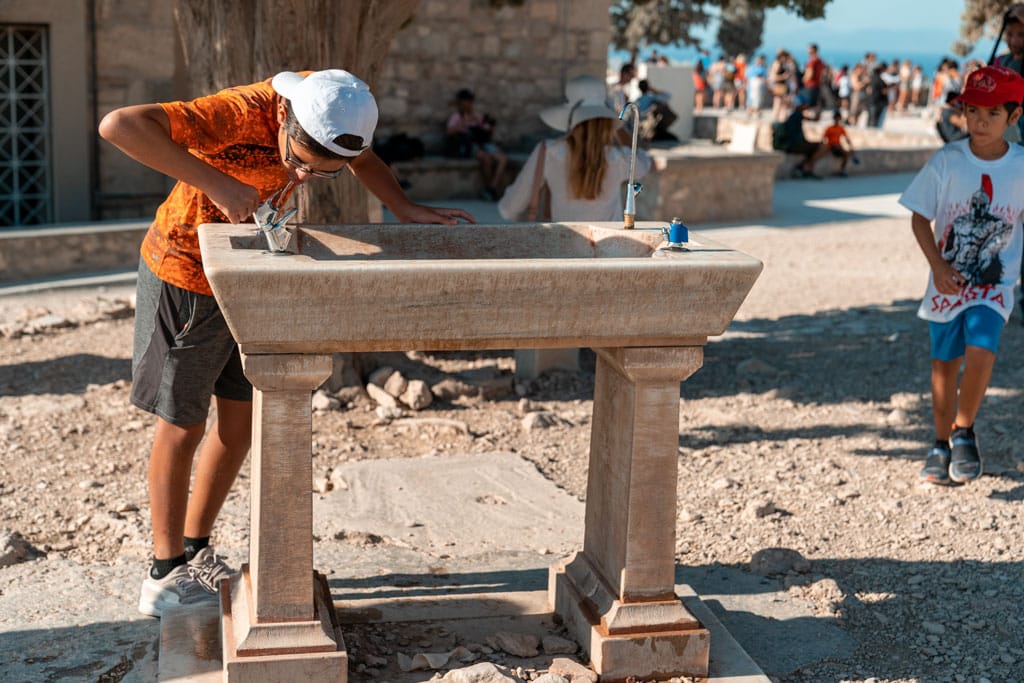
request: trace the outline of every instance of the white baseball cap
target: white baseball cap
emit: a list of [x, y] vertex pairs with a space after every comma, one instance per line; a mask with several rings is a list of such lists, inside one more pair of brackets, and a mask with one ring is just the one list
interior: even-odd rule
[[[312, 72], [307, 76], [293, 72], [280, 72], [271, 81], [275, 91], [289, 100], [297, 121], [310, 136], [325, 148], [336, 154], [349, 157], [358, 155], [370, 146], [378, 119], [378, 108], [367, 84], [347, 71], [334, 69]], [[337, 140], [340, 136], [348, 134], [362, 139], [362, 146], [354, 149], [341, 145]]]

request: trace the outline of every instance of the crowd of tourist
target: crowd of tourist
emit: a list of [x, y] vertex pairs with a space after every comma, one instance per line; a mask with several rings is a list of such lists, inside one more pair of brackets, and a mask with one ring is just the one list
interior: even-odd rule
[[[931, 71], [921, 64], [905, 59], [880, 60], [875, 52], [866, 52], [863, 59], [854, 64], [836, 63], [819, 53], [819, 45], [809, 44], [805, 55], [796, 56], [788, 49], [779, 49], [771, 60], [764, 54], [727, 56], [724, 52], [714, 60], [707, 50], [701, 50], [694, 64], [695, 112], [710, 107], [746, 112], [753, 116], [769, 112], [773, 120], [784, 121], [793, 110], [798, 96], [810, 102], [810, 118], [820, 117], [822, 111], [839, 112], [845, 125], [881, 127], [887, 114], [927, 110], [939, 120], [944, 104], [952, 93], [958, 93], [966, 76], [983, 64], [977, 59], [962, 62], [946, 57]], [[653, 51], [646, 62], [650, 64], [668, 65], [666, 56]]]

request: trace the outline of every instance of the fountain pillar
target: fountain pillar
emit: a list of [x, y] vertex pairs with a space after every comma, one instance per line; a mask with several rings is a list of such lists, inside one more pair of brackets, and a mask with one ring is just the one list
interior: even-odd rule
[[313, 570], [312, 468], [311, 457], [311, 392], [330, 376], [333, 367], [331, 354], [243, 354], [243, 370], [253, 385], [253, 441], [251, 455], [251, 518], [250, 559], [237, 577], [221, 583], [221, 629], [225, 681], [347, 680], [347, 655], [325, 580]]
[[675, 540], [679, 414], [679, 384], [702, 366], [702, 345], [661, 348], [598, 348], [583, 547], [572, 559], [552, 566], [548, 597], [580, 644], [588, 650], [593, 665], [604, 680], [707, 675], [710, 640], [706, 629], [689, 613], [675, 593]]

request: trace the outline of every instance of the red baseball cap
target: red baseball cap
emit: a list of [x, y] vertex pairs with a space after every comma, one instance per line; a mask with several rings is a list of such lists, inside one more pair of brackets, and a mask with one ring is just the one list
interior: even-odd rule
[[1016, 72], [1006, 67], [996, 65], [983, 67], [970, 73], [961, 93], [954, 101], [985, 107], [995, 107], [1011, 101], [1019, 103], [1024, 99], [1024, 78]]

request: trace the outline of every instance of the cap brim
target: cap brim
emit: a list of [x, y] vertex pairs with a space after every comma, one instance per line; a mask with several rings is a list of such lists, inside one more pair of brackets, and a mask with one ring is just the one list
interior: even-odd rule
[[569, 118], [571, 113], [572, 119], [571, 123], [572, 127], [591, 119], [600, 118], [618, 119], [617, 114], [609, 107], [602, 105], [581, 105], [576, 107], [566, 104], [551, 107], [541, 111], [539, 115], [543, 122], [550, 127], [561, 132], [567, 132], [570, 128]]
[[989, 93], [982, 93], [969, 91], [965, 91], [951, 101], [971, 105], [985, 107], [995, 107], [1002, 106], [1006, 101], [1011, 101], [1012, 97], [1008, 98], [1005, 94]]
[[288, 71], [279, 73], [273, 77], [271, 83], [274, 90], [282, 96], [290, 99], [295, 87], [305, 79], [305, 76], [297, 73]]

